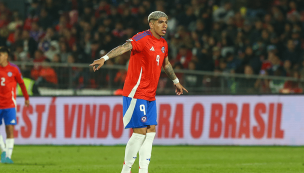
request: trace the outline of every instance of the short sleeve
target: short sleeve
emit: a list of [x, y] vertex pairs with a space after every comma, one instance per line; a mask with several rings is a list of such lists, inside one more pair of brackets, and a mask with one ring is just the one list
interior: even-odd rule
[[133, 36], [131, 39], [130, 39], [126, 41], [130, 41], [132, 45], [132, 50], [139, 52], [141, 52], [144, 48], [146, 44], [145, 44], [147, 40], [148, 36], [147, 38], [148, 35], [147, 32], [141, 32], [143, 33], [139, 33]]

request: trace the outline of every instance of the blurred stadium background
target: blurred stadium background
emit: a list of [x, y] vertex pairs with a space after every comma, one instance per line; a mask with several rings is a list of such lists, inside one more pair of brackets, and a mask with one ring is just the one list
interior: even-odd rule
[[[148, 29], [147, 15], [156, 10], [163, 11], [169, 16], [167, 33], [165, 37], [169, 46], [169, 58], [182, 84], [189, 90], [189, 94], [180, 97], [174, 96], [174, 88], [172, 83], [163, 72], [158, 85], [157, 96], [159, 123], [157, 137], [155, 141], [154, 153], [149, 172], [165, 173], [170, 172], [291, 172], [303, 172], [303, 147], [294, 147], [304, 145], [303, 113], [304, 59], [303, 53], [304, 41], [304, 0], [134, 0], [0, 0], [0, 46], [7, 46], [11, 50], [10, 61], [19, 66], [31, 96], [31, 104], [29, 108], [23, 106], [23, 97], [17, 97], [17, 108], [18, 124], [15, 131], [16, 145], [13, 155], [14, 166], [0, 165], [0, 169], [9, 172], [23, 171], [38, 172], [119, 172], [123, 161], [124, 146], [112, 146], [126, 143], [131, 132], [122, 128], [122, 103], [121, 94], [128, 67], [129, 53], [108, 61], [102, 69], [94, 73], [88, 65], [139, 32]], [[163, 146], [161, 145], [200, 145], [198, 146]], [[258, 145], [252, 147], [226, 145]], [[111, 145], [101, 147], [80, 145]], [[274, 145], [283, 145], [286, 147], [271, 147]], [[3, 126], [0, 133], [4, 134]], [[48, 146], [54, 144], [60, 146]]]

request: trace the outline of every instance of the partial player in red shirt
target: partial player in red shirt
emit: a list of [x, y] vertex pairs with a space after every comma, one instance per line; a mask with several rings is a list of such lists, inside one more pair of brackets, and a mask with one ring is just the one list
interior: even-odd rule
[[127, 76], [124, 84], [123, 93], [123, 122], [125, 128], [133, 128], [133, 133], [127, 144], [125, 152], [124, 164], [121, 173], [129, 173], [139, 151], [139, 173], [147, 173], [151, 157], [152, 145], [156, 132], [155, 127], [157, 124], [157, 116], [155, 96], [162, 67], [169, 78], [173, 81], [176, 88], [176, 94], [179, 95], [183, 94], [183, 90], [188, 92], [179, 82], [168, 59], [168, 46], [166, 40], [162, 37], [166, 34], [168, 18], [166, 14], [160, 11], [153, 11], [148, 17], [148, 19], [150, 30], [144, 31], [137, 34], [126, 42], [126, 43], [113, 49], [106, 55], [99, 59], [94, 61], [90, 66], [93, 66], [93, 70], [95, 71], [101, 68], [106, 60], [120, 55], [131, 50], [131, 54], [128, 69]]
[[9, 49], [5, 47], [0, 47], [0, 125], [2, 125], [2, 120], [3, 118], [6, 128], [6, 133], [7, 137], [5, 146], [2, 135], [0, 133], [0, 137], [1, 159], [1, 163], [14, 163], [11, 159], [13, 149], [14, 145], [14, 127], [17, 123], [16, 114], [16, 92], [17, 82], [20, 86], [23, 94], [25, 98], [25, 105], [29, 107], [29, 96], [23, 81], [22, 76], [19, 69], [16, 65], [9, 63], [8, 60]]

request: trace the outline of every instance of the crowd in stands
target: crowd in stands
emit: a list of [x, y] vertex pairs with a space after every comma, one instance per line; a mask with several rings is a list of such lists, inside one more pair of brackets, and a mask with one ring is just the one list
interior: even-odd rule
[[[72, 72], [64, 71], [59, 73], [58, 69], [48, 66], [48, 62], [63, 63], [89, 63], [105, 54], [115, 47], [122, 44], [138, 32], [149, 29], [147, 17], [151, 12], [156, 10], [165, 12], [169, 16], [167, 33], [165, 37], [169, 46], [169, 58], [174, 68], [222, 73], [236, 73], [249, 75], [253, 74], [260, 75], [296, 77], [304, 77], [304, 61], [303, 54], [304, 42], [303, 38], [304, 16], [304, 0], [261, 0], [249, 1], [241, 7], [236, 7], [240, 0], [135, 0], [28, 0], [26, 15], [23, 19], [18, 11], [11, 11], [4, 3], [0, 3], [0, 46], [8, 46], [12, 50], [11, 61], [30, 61], [43, 63], [31, 68], [31, 76], [42, 85], [74, 84], [78, 87], [89, 87], [93, 88], [105, 86], [108, 80], [114, 80], [113, 86], [122, 87], [126, 74], [125, 70], [114, 71], [109, 75], [94, 76], [86, 69], [74, 67]], [[263, 90], [280, 90], [284, 88], [294, 89], [298, 92], [303, 92], [296, 90], [300, 87], [298, 82], [288, 82], [257, 80], [252, 81], [238, 82], [239, 86], [251, 84], [254, 89]], [[186, 76], [183, 80], [191, 87], [210, 86], [217, 85], [218, 82], [208, 83], [209, 77]], [[118, 58], [107, 61], [107, 65], [126, 65], [129, 58], [127, 53]], [[66, 79], [72, 75], [72, 80]]]

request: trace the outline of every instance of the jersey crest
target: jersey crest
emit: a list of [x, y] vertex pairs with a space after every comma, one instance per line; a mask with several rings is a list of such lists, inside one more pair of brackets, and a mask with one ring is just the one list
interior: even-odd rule
[[161, 49], [162, 53], [165, 53], [165, 48], [164, 45]]
[[147, 117], [145, 116], [144, 115], [141, 119], [141, 121], [145, 123], [147, 121]]
[[10, 77], [12, 76], [12, 72], [8, 72], [7, 74], [9, 78]]

